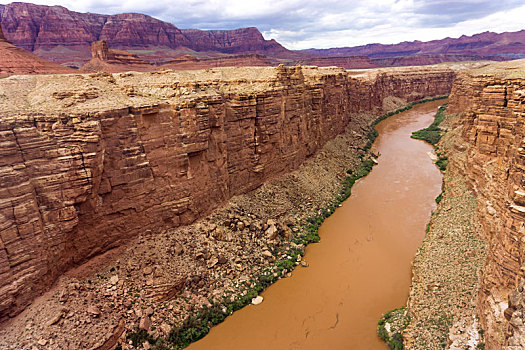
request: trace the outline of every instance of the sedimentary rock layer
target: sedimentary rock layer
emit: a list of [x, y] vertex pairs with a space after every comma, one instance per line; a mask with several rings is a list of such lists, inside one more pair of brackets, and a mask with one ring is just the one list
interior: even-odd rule
[[0, 76], [4, 76], [14, 74], [40, 74], [63, 73], [74, 73], [73, 69], [50, 62], [43, 58], [34, 55], [20, 48], [15, 46], [5, 38], [2, 30], [0, 26]]
[[482, 328], [485, 330], [486, 345], [488, 349], [500, 349], [506, 346], [520, 348], [525, 346], [523, 315], [525, 295], [523, 291], [523, 265], [525, 257], [525, 129], [525, 78], [523, 74], [524, 61], [493, 65], [493, 66], [460, 75], [454, 84], [450, 100], [450, 112], [463, 113], [463, 137], [470, 145], [467, 161], [463, 164], [456, 164], [469, 180], [471, 185], [478, 197], [478, 214], [485, 238], [488, 242], [488, 254], [485, 269], [482, 277], [478, 305]]
[[231, 55], [217, 58], [199, 59], [190, 55], [185, 55], [156, 66], [150, 62], [141, 59], [136, 55], [123, 50], [119, 50], [109, 49], [106, 41], [97, 41], [92, 43], [91, 47], [92, 59], [78, 70], [85, 73], [102, 72], [113, 73], [131, 71], [143, 72], [170, 69], [178, 70], [203, 69], [217, 67], [248, 66], [272, 66], [272, 63], [264, 56], [255, 54], [239, 55]]
[[[98, 40], [106, 40], [111, 48], [159, 51], [187, 50], [208, 51], [236, 54], [256, 53], [278, 55], [294, 55], [274, 40], [265, 40], [257, 28], [242, 28], [233, 30], [211, 31], [188, 29], [182, 31], [171, 23], [164, 22], [144, 14], [132, 13], [109, 15], [73, 12], [61, 6], [47, 6], [16, 2], [0, 6], [0, 20], [7, 38], [20, 47], [55, 62], [80, 65], [88, 61], [90, 56], [89, 52], [91, 43]], [[145, 56], [155, 57], [160, 53], [151, 53]], [[172, 53], [167, 56], [174, 57]]]
[[342, 132], [358, 113], [380, 109], [386, 97], [395, 96], [411, 101], [424, 97], [446, 94], [450, 89], [456, 72], [443, 66], [418, 69], [397, 69], [370, 71], [364, 74], [352, 73], [342, 69], [286, 68], [228, 68], [186, 72], [104, 74], [36, 77], [12, 77], [0, 81], [1, 102], [0, 147], [0, 320], [16, 315], [68, 268], [122, 243], [141, 232], [188, 224], [234, 196], [254, 189], [270, 178], [294, 169], [330, 139]]

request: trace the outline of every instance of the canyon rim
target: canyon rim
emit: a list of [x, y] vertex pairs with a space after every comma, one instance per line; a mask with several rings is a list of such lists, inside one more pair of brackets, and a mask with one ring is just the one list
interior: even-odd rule
[[352, 184], [368, 174], [382, 156], [372, 152], [378, 122], [423, 102], [442, 101], [435, 123], [422, 133], [433, 131], [435, 152], [430, 154], [443, 174], [442, 189], [422, 243], [415, 256], [405, 304], [379, 318], [379, 334], [394, 349], [525, 349], [525, 248], [525, 60], [517, 59], [525, 56], [525, 32], [484, 33], [456, 38], [323, 49], [290, 50], [254, 27], [219, 30], [183, 29], [145, 14], [131, 13], [104, 15], [71, 11], [64, 7], [14, 3], [0, 7], [0, 349], [169, 349], [186, 347], [243, 306], [265, 302], [258, 294], [280, 279], [292, 277], [296, 266], [308, 267], [307, 244], [319, 242], [318, 228], [351, 193]]

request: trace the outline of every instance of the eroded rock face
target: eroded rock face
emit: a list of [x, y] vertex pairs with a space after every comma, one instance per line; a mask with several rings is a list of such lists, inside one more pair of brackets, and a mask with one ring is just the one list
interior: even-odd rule
[[168, 50], [187, 48], [199, 51], [206, 50], [234, 54], [258, 53], [262, 54], [273, 53], [285, 54], [292, 53], [273, 40], [265, 40], [260, 32], [255, 28], [243, 28], [234, 30], [216, 31], [188, 30], [182, 31], [171, 23], [164, 22], [143, 14], [132, 13], [109, 15], [73, 12], [61, 6], [48, 6], [25, 3], [13, 3], [0, 6], [0, 20], [8, 39], [18, 46], [55, 62], [79, 66], [90, 59], [90, 43], [100, 40], [106, 41], [110, 47], [120, 49], [150, 49], [154, 51], [164, 48]]
[[22, 49], [15, 46], [5, 38], [1, 26], [0, 29], [0, 76], [4, 76], [14, 74], [39, 74], [62, 73], [74, 73], [73, 69], [50, 62], [43, 58], [34, 55]]
[[253, 27], [230, 30], [214, 30], [206, 31], [195, 29], [183, 29], [182, 32], [192, 43], [192, 48], [197, 51], [207, 51], [220, 49], [221, 52], [230, 53], [245, 53], [250, 52], [261, 53], [283, 57], [288, 55], [293, 56], [295, 55], [286, 49], [274, 40], [265, 40], [259, 30]]
[[525, 30], [514, 32], [506, 32], [502, 33], [486, 32], [468, 36], [464, 35], [459, 38], [448, 38], [423, 42], [419, 41], [403, 42], [396, 44], [371, 44], [359, 46], [324, 49], [309, 49], [301, 51], [310, 54], [316, 54], [322, 56], [340, 56], [365, 55], [372, 58], [381, 59], [399, 57], [412, 57], [416, 60], [421, 56], [429, 56], [447, 55], [453, 60], [453, 56], [461, 60], [463, 56], [478, 56], [476, 60], [483, 59], [483, 57], [491, 56], [493, 60], [502, 60], [509, 59], [509, 57], [522, 58], [525, 45]]
[[478, 213], [483, 233], [488, 242], [488, 255], [481, 283], [480, 295], [478, 304], [482, 327], [485, 331], [486, 346], [491, 350], [509, 346], [525, 347], [523, 319], [523, 281], [525, 242], [525, 205], [524, 201], [525, 179], [525, 130], [524, 126], [525, 114], [525, 79], [513, 77], [513, 69], [502, 66], [503, 70], [495, 74], [489, 69], [460, 75], [454, 85], [450, 100], [450, 112], [463, 113], [463, 138], [471, 144], [468, 160], [461, 170], [468, 178], [478, 197]]
[[106, 72], [111, 73], [131, 71], [143, 72], [170, 69], [178, 70], [203, 69], [216, 67], [249, 66], [272, 66], [272, 62], [264, 56], [255, 54], [238, 55], [234, 55], [216, 58], [200, 59], [190, 55], [185, 55], [169, 61], [160, 65], [155, 65], [150, 62], [141, 59], [136, 55], [123, 50], [119, 50], [109, 49], [106, 41], [97, 41], [92, 43], [91, 48], [92, 59], [78, 70], [82, 72]]
[[[65, 270], [122, 243], [147, 229], [153, 231], [191, 223], [235, 195], [255, 189], [268, 179], [296, 168], [330, 139], [342, 132], [358, 113], [380, 109], [386, 96], [395, 96], [411, 101], [427, 96], [443, 95], [449, 91], [455, 75], [453, 70], [443, 67], [373, 71], [355, 75], [342, 69], [280, 68], [227, 68], [205, 71], [108, 74], [9, 78], [0, 81], [0, 92], [6, 95], [1, 101], [0, 196], [0, 320], [16, 315], [44, 290]], [[103, 57], [107, 52], [95, 51]]]

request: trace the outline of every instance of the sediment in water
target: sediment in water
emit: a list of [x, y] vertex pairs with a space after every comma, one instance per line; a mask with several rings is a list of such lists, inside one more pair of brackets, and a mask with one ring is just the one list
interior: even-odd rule
[[[2, 122], [6, 137], [13, 145], [10, 187], [15, 188], [19, 179], [40, 189], [17, 201], [21, 209], [38, 197], [50, 199], [62, 182], [70, 186], [60, 194], [74, 197], [58, 210], [62, 202], [58, 199], [46, 203], [39, 218], [31, 218], [31, 211], [15, 211], [42, 226], [55, 250], [44, 250], [39, 260], [21, 261], [19, 277], [32, 271], [31, 279], [24, 279], [26, 284], [12, 284], [13, 269], [4, 280], [10, 288], [1, 303], [4, 317], [20, 312], [37, 292], [44, 290], [60, 272], [90, 257], [96, 257], [61, 277], [53, 289], [0, 331], [5, 345], [16, 347], [24, 342], [34, 343], [40, 338], [68, 348], [87, 348], [103, 346], [118, 333], [124, 338], [140, 326], [144, 330], [134, 338], [136, 342], [169, 336], [173, 325], [177, 325], [193, 310], [256, 286], [254, 278], [274, 259], [280, 261], [280, 272], [291, 267], [286, 251], [298, 225], [319, 224], [318, 218], [307, 224], [305, 220], [312, 215], [324, 217], [332, 210], [318, 211], [332, 204], [334, 193], [339, 193], [348, 168], [357, 169], [370, 122], [395, 85], [399, 85], [399, 95], [413, 101], [429, 92], [445, 91], [454, 73], [447, 69], [432, 74], [437, 84], [429, 86], [426, 73], [379, 74], [375, 77], [349, 76], [344, 71], [327, 69], [320, 76], [312, 69], [278, 69], [249, 70], [258, 77], [248, 83], [226, 69], [209, 73], [216, 76], [223, 74], [221, 85], [212, 79], [195, 83], [195, 78], [177, 72], [178, 86], [171, 86], [175, 73], [152, 73], [136, 78], [135, 74], [74, 76], [75, 88], [71, 90], [70, 77], [44, 77], [48, 85], [58, 81], [58, 92], [46, 91], [41, 83], [26, 101], [12, 104], [18, 109]], [[268, 139], [254, 137], [254, 130], [262, 130], [255, 120], [289, 118], [287, 104], [296, 105], [295, 94], [304, 95], [304, 83], [314, 96], [324, 96], [323, 104], [338, 112], [322, 116], [338, 118], [322, 120], [341, 129], [354, 113], [341, 107], [347, 103], [352, 109], [369, 111], [353, 120], [345, 137], [338, 137], [328, 143], [304, 171], [279, 178], [285, 171], [294, 168], [318, 147], [297, 153], [292, 149], [270, 147], [277, 136], [268, 125]], [[234, 197], [229, 205], [194, 225], [174, 230], [174, 226], [189, 222], [230, 195], [254, 188], [272, 176], [277, 180], [265, 184], [248, 197]], [[222, 162], [216, 156], [224, 145], [231, 145], [230, 154], [244, 154], [249, 161], [265, 163], [267, 167], [242, 168], [244, 162]], [[183, 119], [181, 127], [188, 132], [181, 140], [178, 128], [166, 142], [175, 148], [162, 152], [163, 143], [155, 135], [164, 134], [163, 126]], [[15, 77], [5, 81], [6, 102], [20, 97], [12, 91], [35, 83], [32, 79]], [[255, 155], [220, 137], [222, 132], [238, 132], [245, 136], [231, 140], [254, 140]], [[174, 170], [186, 182], [207, 186], [191, 186], [190, 201], [181, 201], [189, 195], [169, 181]], [[41, 144], [49, 159], [44, 164], [37, 161], [34, 144]], [[267, 151], [278, 152], [287, 163], [261, 161], [258, 155], [270, 161]], [[228, 171], [215, 177], [199, 167], [205, 165]], [[339, 100], [342, 95], [326, 88], [325, 82], [338, 91], [348, 88], [349, 100]], [[20, 236], [15, 241], [7, 240], [2, 244], [23, 246], [28, 237]], [[80, 337], [73, 330], [82, 325], [86, 330], [86, 337]], [[322, 132], [316, 140], [322, 143], [333, 135]], [[12, 288], [39, 285], [36, 289], [24, 289], [22, 295]], [[179, 163], [171, 157], [179, 151], [186, 162]], [[52, 212], [61, 220], [49, 226]], [[302, 241], [297, 241], [294, 255], [300, 253]], [[10, 102], [1, 106], [7, 114], [12, 107]], [[222, 193], [225, 178], [229, 184], [227, 193]], [[228, 123], [238, 124], [247, 128], [229, 128]], [[99, 97], [109, 91], [116, 92], [105, 99]], [[208, 143], [202, 142], [202, 135], [211, 137]], [[127, 148], [139, 139], [141, 146]], [[234, 118], [241, 115], [247, 117], [242, 121]], [[75, 236], [63, 242], [67, 234]], [[205, 119], [212, 124], [198, 124]], [[279, 276], [276, 270], [269, 279]], [[46, 283], [38, 284], [43, 275]]]

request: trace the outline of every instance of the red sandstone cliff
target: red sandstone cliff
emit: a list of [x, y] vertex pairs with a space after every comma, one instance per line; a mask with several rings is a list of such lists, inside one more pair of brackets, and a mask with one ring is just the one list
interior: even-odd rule
[[482, 59], [490, 56], [495, 60], [518, 58], [522, 58], [525, 51], [525, 30], [515, 32], [505, 32], [500, 34], [491, 32], [486, 32], [469, 36], [464, 35], [459, 38], [447, 38], [439, 40], [434, 40], [426, 42], [416, 41], [387, 45], [381, 44], [369, 44], [361, 46], [324, 49], [314, 49], [302, 50], [303, 53], [324, 56], [340, 56], [363, 55], [373, 58], [381, 58], [426, 55], [447, 55], [452, 58], [455, 55], [483, 56]]
[[523, 314], [525, 303], [524, 281], [525, 243], [525, 130], [525, 80], [523, 74], [524, 61], [516, 61], [484, 68], [460, 75], [454, 84], [451, 95], [449, 112], [463, 113], [463, 138], [471, 145], [467, 162], [460, 170], [466, 175], [478, 197], [478, 213], [483, 235], [488, 243], [488, 254], [482, 278], [478, 305], [481, 327], [485, 331], [486, 349], [515, 349], [525, 347], [525, 331]]
[[180, 70], [191, 70], [218, 67], [249, 66], [272, 66], [272, 62], [264, 56], [255, 54], [247, 55], [229, 55], [216, 58], [200, 59], [190, 55], [185, 55], [160, 65], [155, 65], [150, 62], [141, 59], [137, 56], [126, 51], [110, 49], [105, 41], [98, 41], [92, 43], [91, 51], [92, 55], [92, 59], [78, 70], [84, 72], [109, 72], [113, 73], [117, 72], [134, 71], [143, 72], [167, 69]]
[[15, 74], [40, 74], [63, 73], [74, 73], [73, 69], [50, 62], [44, 59], [15, 46], [4, 37], [2, 30], [0, 26], [0, 76], [3, 76]]
[[442, 95], [449, 91], [455, 72], [443, 67], [414, 70], [382, 70], [353, 75], [341, 69], [281, 68], [225, 68], [206, 71], [79, 76], [49, 76], [22, 80], [12, 79], [0, 81], [0, 92], [6, 96], [0, 103], [3, 117], [0, 122], [2, 180], [0, 184], [0, 320], [16, 315], [68, 268], [121, 244], [145, 230], [153, 231], [190, 223], [237, 194], [252, 190], [268, 179], [296, 168], [327, 141], [343, 131], [358, 113], [380, 109], [386, 96], [395, 96], [412, 101], [427, 96]]
[[228, 31], [181, 30], [173, 25], [142, 14], [132, 13], [113, 15], [105, 15], [73, 12], [61, 6], [46, 6], [27, 3], [13, 3], [6, 5], [0, 5], [0, 22], [4, 28], [6, 37], [18, 46], [56, 62], [78, 66], [90, 59], [90, 43], [99, 40], [105, 40], [111, 48], [122, 49], [148, 50], [154, 52], [149, 54], [145, 51], [146, 58], [176, 57], [173, 51], [178, 49], [217, 52], [235, 54], [257, 53], [261, 54], [284, 55], [292, 53], [273, 40], [265, 40], [256, 28], [244, 28]]

